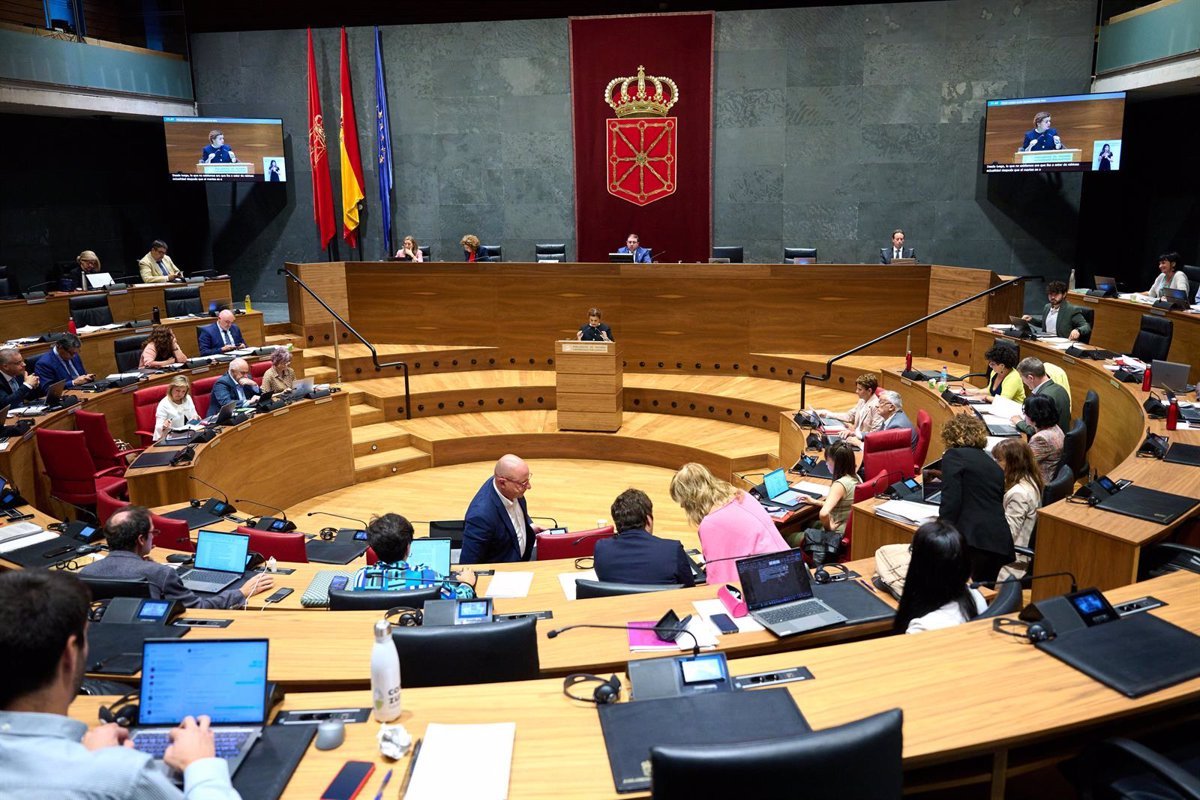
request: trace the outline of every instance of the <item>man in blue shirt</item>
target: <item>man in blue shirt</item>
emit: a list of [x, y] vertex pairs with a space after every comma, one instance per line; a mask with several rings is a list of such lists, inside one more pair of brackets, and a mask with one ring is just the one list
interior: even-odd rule
[[241, 797], [231, 784], [226, 760], [217, 758], [209, 717], [188, 718], [171, 733], [172, 743], [164, 754], [165, 764], [184, 773], [181, 792], [151, 756], [126, 746], [130, 732], [112, 722], [89, 730], [85, 723], [67, 717], [70, 704], [79, 691], [88, 662], [87, 625], [91, 595], [78, 579], [64, 572], [26, 570], [0, 573], [0, 797], [55, 798], [59, 800], [124, 800], [131, 797], [141, 800], [235, 800]]
[[1044, 111], [1036, 113], [1034, 120], [1034, 129], [1025, 134], [1021, 147], [1024, 152], [1062, 149], [1063, 145], [1060, 137], [1056, 129], [1050, 127], [1052, 120], [1051, 113]]
[[648, 248], [639, 247], [639, 238], [637, 234], [631, 233], [627, 239], [626, 245], [620, 248], [615, 252], [622, 253], [633, 253], [635, 263], [652, 263], [651, 252]]
[[68, 386], [76, 386], [91, 382], [95, 377], [86, 371], [79, 355], [82, 343], [78, 335], [67, 333], [60, 337], [52, 350], [39, 358], [34, 370], [44, 389], [61, 380], [65, 380]]

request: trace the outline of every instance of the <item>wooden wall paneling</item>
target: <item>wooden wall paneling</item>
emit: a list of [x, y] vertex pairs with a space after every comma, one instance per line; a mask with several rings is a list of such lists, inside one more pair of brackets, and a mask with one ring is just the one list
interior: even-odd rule
[[[345, 262], [304, 263], [300, 264], [289, 262], [284, 265], [301, 279], [344, 319], [355, 324], [350, 312], [347, 297]], [[327, 311], [306, 292], [285, 276], [280, 277], [286, 281], [291, 321], [304, 326], [316, 325], [333, 321]]]

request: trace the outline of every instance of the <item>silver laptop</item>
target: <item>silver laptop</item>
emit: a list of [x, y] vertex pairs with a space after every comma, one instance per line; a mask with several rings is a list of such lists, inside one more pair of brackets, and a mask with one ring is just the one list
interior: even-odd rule
[[1191, 364], [1186, 364], [1155, 359], [1151, 363], [1152, 382], [1156, 386], [1178, 393], [1186, 393], [1194, 390], [1195, 386], [1189, 384], [1188, 379], [1191, 368]]
[[817, 495], [792, 489], [788, 483], [786, 470], [780, 468], [767, 473], [764, 477], [763, 488], [765, 496], [765, 502], [789, 508], [798, 507], [803, 501], [803, 497], [817, 497]]
[[418, 538], [411, 541], [407, 561], [409, 565], [423, 565], [433, 570], [439, 577], [446, 578], [450, 573], [452, 543], [449, 538]]
[[246, 568], [249, 545], [249, 535], [200, 529], [197, 536], [195, 568], [179, 576], [185, 587], [195, 592], [217, 593], [223, 590], [242, 577]]
[[[268, 639], [232, 639], [204, 640], [181, 638], [177, 639], [149, 639], [144, 642], [138, 725], [130, 731], [134, 748], [161, 760], [170, 742], [170, 732], [188, 716], [209, 715], [216, 747], [216, 756], [227, 759], [230, 776], [234, 774], [262, 733], [269, 708], [267, 696]], [[176, 781], [182, 781], [182, 774], [176, 774]]]
[[313, 390], [316, 381], [312, 378], [300, 378], [295, 381], [291, 394], [292, 397], [297, 398], [302, 397]]
[[788, 550], [782, 552], [746, 558], [736, 562], [744, 597], [751, 616], [774, 634], [781, 637], [843, 623], [847, 618], [820, 600], [814, 598], [811, 587], [809, 573], [800, 550]]

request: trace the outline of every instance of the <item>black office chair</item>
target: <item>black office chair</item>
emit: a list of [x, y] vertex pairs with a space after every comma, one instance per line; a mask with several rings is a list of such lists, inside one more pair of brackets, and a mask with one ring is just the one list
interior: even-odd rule
[[836, 797], [840, 800], [898, 800], [902, 793], [902, 711], [894, 709], [864, 719], [800, 736], [735, 744], [682, 746], [663, 745], [650, 748], [652, 795], [657, 800], [690, 800], [697, 797], [732, 797], [745, 795], [748, 787], [792, 788], [788, 796]]
[[422, 253], [424, 262], [432, 261], [431, 252], [431, 247], [427, 245], [425, 246], [419, 246], [418, 250], [419, 249]]
[[[502, 246], [497, 246], [481, 245], [477, 256], [477, 260], [482, 260], [492, 262], [498, 262], [502, 261]], [[483, 259], [479, 258], [480, 255], [485, 256]]]
[[784, 263], [790, 263], [796, 258], [811, 258], [815, 264], [818, 257], [817, 252], [817, 248], [795, 247], [785, 247], [783, 257]]
[[1157, 749], [1124, 737], [1112, 738], [1089, 746], [1077, 761], [1067, 766], [1082, 800], [1200, 800], [1200, 725], [1193, 719], [1154, 737]]
[[151, 597], [149, 584], [146, 578], [107, 578], [95, 577], [79, 574], [80, 579], [90, 590], [93, 601], [112, 599], [118, 597], [141, 598], [147, 598]]
[[26, 367], [26, 374], [34, 374], [38, 361], [47, 353], [41, 353], [39, 354], [26, 355], [24, 356]]
[[1095, 439], [1098, 425], [1099, 409], [1099, 397], [1094, 390], [1088, 389], [1081, 411], [1081, 418], [1087, 430], [1085, 445], [1084, 474], [1090, 474], [1091, 470], [1088, 456]]
[[1087, 439], [1087, 429], [1081, 419], [1074, 419], [1072, 423], [1070, 430], [1065, 433], [1062, 455], [1062, 463], [1068, 465], [1076, 480], [1081, 479], [1087, 475], [1086, 445]]
[[729, 259], [730, 263], [744, 263], [744, 255], [742, 246], [714, 246], [712, 249], [712, 258], [725, 258]]
[[138, 335], [116, 338], [113, 344], [116, 364], [118, 372], [132, 372], [138, 369], [141, 353], [148, 337]]
[[539, 677], [540, 664], [538, 655], [535, 618], [527, 618], [469, 625], [398, 627], [393, 629], [393, 639], [399, 654], [404, 685], [408, 687], [445, 686], [528, 680]]
[[1154, 360], [1167, 360], [1173, 336], [1173, 324], [1171, 320], [1161, 316], [1144, 314], [1141, 320], [1140, 329], [1133, 345], [1131, 355], [1149, 365]]
[[9, 277], [0, 276], [0, 298], [6, 298], [16, 293], [11, 288]]
[[426, 601], [440, 599], [440, 584], [431, 587], [418, 589], [389, 591], [381, 590], [366, 590], [358, 591], [347, 589], [329, 589], [329, 610], [334, 611], [361, 610], [385, 610], [395, 607], [403, 607], [423, 609]]
[[166, 308], [164, 314], [168, 317], [178, 317], [190, 314], [201, 315], [203, 310], [199, 286], [195, 285], [170, 287], [164, 289], [164, 296]]
[[1074, 490], [1075, 478], [1074, 473], [1069, 464], [1064, 457], [1051, 481], [1045, 484], [1042, 494], [1042, 504], [1043, 508], [1064, 499], [1072, 494]]
[[69, 314], [77, 326], [92, 325], [103, 325], [112, 324], [114, 320], [106, 294], [90, 294], [79, 296], [71, 297], [69, 301]]
[[1180, 269], [1182, 270], [1188, 279], [1189, 285], [1189, 302], [1193, 302], [1197, 296], [1197, 292], [1200, 291], [1200, 266], [1185, 265], [1181, 265]]
[[450, 538], [453, 548], [461, 548], [463, 540], [465, 525], [465, 520], [437, 520], [429, 522], [429, 538]]
[[1088, 307], [1082, 307], [1081, 312], [1089, 327], [1088, 333], [1079, 337], [1079, 342], [1085, 344], [1089, 343], [1095, 323], [1095, 312], [1094, 308]]
[[1014, 581], [1000, 584], [996, 595], [984, 611], [979, 614], [976, 619], [992, 618], [1016, 612], [1022, 605], [1022, 582]]
[[1173, 542], [1161, 542], [1142, 547], [1139, 557], [1137, 581], [1139, 582], [1178, 571], [1185, 571], [1200, 573], [1200, 548]]
[[638, 584], [597, 581], [585, 579], [576, 579], [577, 599], [586, 599], [636, 594], [684, 588], [681, 584]]
[[541, 262], [554, 261], [562, 262], [566, 260], [566, 246], [564, 242], [561, 244], [535, 244], [535, 261]]

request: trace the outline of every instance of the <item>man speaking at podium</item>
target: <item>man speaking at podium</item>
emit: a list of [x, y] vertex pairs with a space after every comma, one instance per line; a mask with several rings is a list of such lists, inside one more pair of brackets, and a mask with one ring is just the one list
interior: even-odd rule
[[890, 247], [881, 248], [881, 264], [889, 264], [895, 259], [911, 259], [915, 258], [915, 248], [904, 248], [905, 236], [903, 229], [896, 229], [892, 235], [892, 243]]
[[465, 516], [464, 533], [460, 564], [472, 564], [512, 562], [529, 560], [535, 534], [543, 530], [541, 526], [533, 525], [528, 515], [525, 494], [531, 486], [531, 473], [527, 463], [517, 456], [507, 453], [496, 463], [493, 476], [484, 483], [470, 503]]

